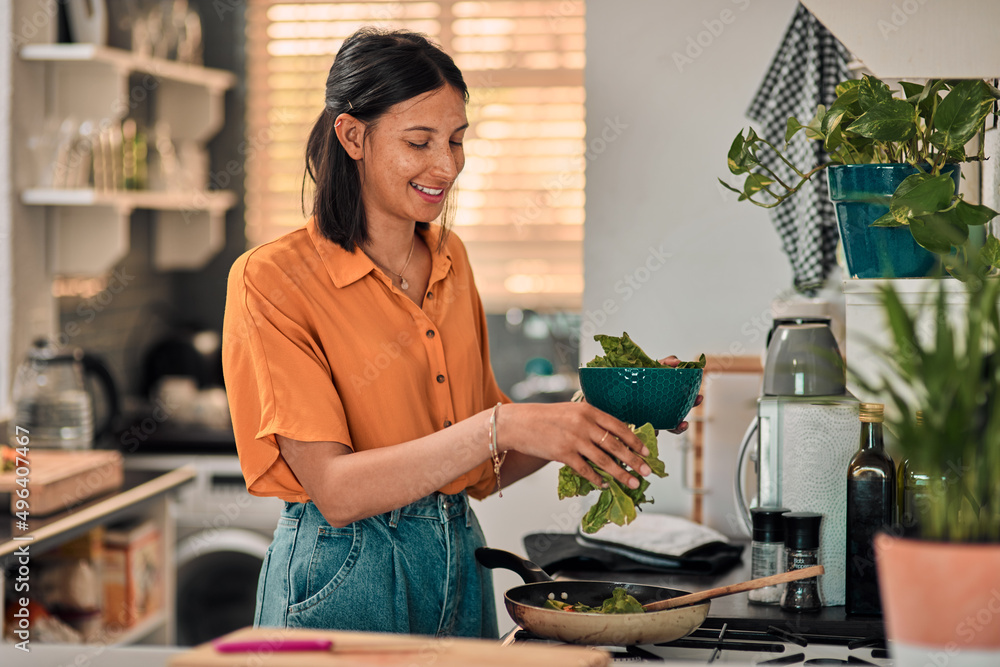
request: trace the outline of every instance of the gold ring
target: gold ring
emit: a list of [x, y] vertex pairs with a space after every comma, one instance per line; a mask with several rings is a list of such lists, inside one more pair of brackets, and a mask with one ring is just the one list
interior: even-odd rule
[[609, 432], [607, 429], [598, 444], [602, 444], [609, 434]]

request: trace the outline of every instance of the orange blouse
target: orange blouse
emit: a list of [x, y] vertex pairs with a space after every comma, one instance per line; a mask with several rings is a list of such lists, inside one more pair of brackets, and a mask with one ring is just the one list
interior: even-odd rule
[[[224, 373], [241, 466], [251, 495], [274, 496], [295, 503], [310, 499], [280, 453], [275, 434], [301, 441], [336, 441], [360, 451], [393, 445], [425, 436], [507, 399], [498, 388], [490, 365], [485, 315], [463, 243], [451, 232], [441, 254], [435, 251], [442, 228], [435, 225], [421, 235], [432, 250], [432, 272], [422, 308], [406, 297], [362, 251], [349, 252], [323, 237], [312, 219], [306, 226], [243, 254], [230, 269], [224, 326], [223, 349]], [[448, 495], [466, 489], [472, 497], [483, 498], [496, 484], [488, 461], [439, 489]]]

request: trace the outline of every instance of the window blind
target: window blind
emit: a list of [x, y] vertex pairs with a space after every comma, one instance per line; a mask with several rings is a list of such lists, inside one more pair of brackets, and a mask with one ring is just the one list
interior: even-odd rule
[[457, 183], [458, 206], [454, 228], [467, 246], [486, 309], [496, 313], [511, 307], [578, 310], [581, 306], [584, 205], [585, 130], [583, 73], [585, 12], [582, 0], [395, 1], [345, 2], [251, 0], [248, 5], [246, 231], [251, 246], [264, 242], [305, 223], [300, 201], [306, 137], [323, 106], [325, 81], [332, 61], [344, 38], [365, 25], [406, 28], [427, 34], [455, 59], [470, 86], [469, 122], [465, 143], [466, 166]]

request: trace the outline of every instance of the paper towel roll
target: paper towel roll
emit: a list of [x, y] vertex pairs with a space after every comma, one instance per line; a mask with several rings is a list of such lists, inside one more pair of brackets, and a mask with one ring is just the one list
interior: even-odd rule
[[779, 427], [782, 431], [781, 472], [782, 505], [793, 510], [822, 513], [819, 560], [826, 568], [819, 581], [824, 606], [844, 605], [845, 601], [846, 555], [846, 479], [848, 464], [860, 445], [860, 427], [857, 402], [824, 402], [818, 398], [816, 402], [796, 402], [783, 405]]

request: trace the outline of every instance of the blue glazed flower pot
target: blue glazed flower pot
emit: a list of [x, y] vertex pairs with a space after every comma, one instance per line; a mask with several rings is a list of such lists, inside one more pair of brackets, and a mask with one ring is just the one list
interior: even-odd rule
[[[856, 278], [903, 278], [926, 277], [939, 265], [938, 256], [916, 244], [907, 226], [893, 227], [870, 227], [871, 223], [889, 211], [889, 201], [899, 184], [907, 177], [918, 171], [909, 164], [867, 164], [863, 165], [832, 165], [827, 169], [830, 197], [834, 204], [841, 238], [850, 276]], [[942, 170], [953, 177], [957, 191], [960, 175], [960, 166], [956, 164], [947, 166]]]

